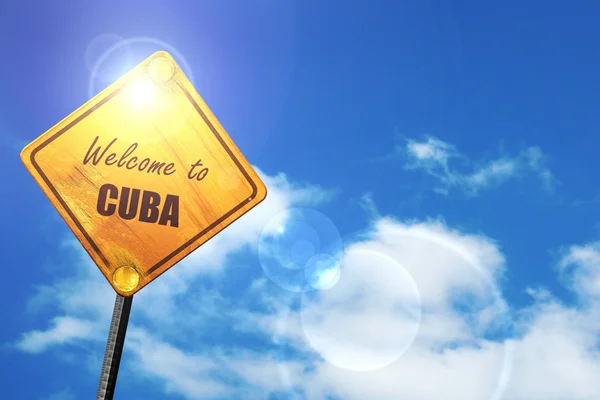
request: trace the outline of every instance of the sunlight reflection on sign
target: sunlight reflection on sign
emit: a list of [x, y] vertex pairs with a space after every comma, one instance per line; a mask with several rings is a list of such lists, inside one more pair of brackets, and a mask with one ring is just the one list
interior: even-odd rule
[[126, 93], [132, 106], [139, 110], [143, 109], [154, 101], [156, 97], [156, 90], [155, 86], [153, 82], [150, 78], [146, 77], [142, 77], [135, 81], [130, 85], [126, 89]]

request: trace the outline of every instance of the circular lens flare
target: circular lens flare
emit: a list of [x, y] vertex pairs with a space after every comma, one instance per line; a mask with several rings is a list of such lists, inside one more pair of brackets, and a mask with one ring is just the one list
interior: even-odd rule
[[285, 211], [273, 217], [265, 227], [261, 235], [258, 246], [258, 253], [261, 265], [268, 278], [281, 288], [295, 292], [302, 292], [316, 289], [320, 286], [327, 286], [327, 282], [332, 282], [325, 275], [327, 269], [338, 264], [343, 252], [343, 243], [337, 227], [327, 216], [313, 209], [307, 208], [294, 208]]
[[318, 254], [310, 258], [305, 269], [305, 276], [308, 284], [317, 290], [325, 290], [330, 289], [336, 285], [339, 281], [341, 274], [339, 262], [337, 259], [327, 254]]
[[[342, 261], [343, 271], [335, 286], [326, 291], [305, 294], [302, 299], [301, 320], [305, 335], [312, 347], [329, 363], [343, 369], [355, 371], [369, 371], [385, 367], [400, 358], [413, 342], [419, 330], [421, 318], [421, 300], [415, 282], [405, 269], [393, 259], [379, 252], [362, 250], [349, 250]], [[319, 277], [318, 282], [335, 275], [339, 268], [330, 269], [331, 260], [323, 258], [321, 270], [326, 272], [314, 274]]]
[[[85, 64], [95, 80], [99, 81], [98, 84], [105, 85], [119, 78], [126, 71], [124, 66], [133, 65], [133, 55], [129, 48], [118, 46], [118, 44], [123, 42], [124, 38], [116, 34], [106, 33], [97, 36], [91, 40], [86, 49], [85, 54]], [[110, 49], [114, 49], [109, 56], [104, 56]]]

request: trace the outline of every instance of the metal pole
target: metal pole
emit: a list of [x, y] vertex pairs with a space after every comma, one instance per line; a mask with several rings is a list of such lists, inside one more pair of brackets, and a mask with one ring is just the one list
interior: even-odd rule
[[118, 372], [120, 364], [128, 322], [132, 304], [133, 296], [123, 297], [117, 293], [104, 357], [96, 400], [112, 400], [116, 385]]

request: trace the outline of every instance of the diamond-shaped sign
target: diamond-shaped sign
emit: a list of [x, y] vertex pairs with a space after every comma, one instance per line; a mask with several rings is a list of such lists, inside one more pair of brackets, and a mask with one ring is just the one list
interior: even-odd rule
[[201, 98], [169, 53], [157, 52], [26, 147], [21, 154], [22, 161], [117, 293], [127, 297], [135, 293], [266, 198], [266, 187]]

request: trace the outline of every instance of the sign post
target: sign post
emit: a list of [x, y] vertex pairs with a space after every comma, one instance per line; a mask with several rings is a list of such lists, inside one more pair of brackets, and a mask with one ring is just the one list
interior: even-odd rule
[[161, 51], [152, 55], [24, 148], [20, 158], [115, 291], [117, 296], [98, 395], [105, 399], [112, 398], [133, 295], [262, 201], [267, 193], [265, 185], [226, 132], [170, 54]]
[[133, 296], [124, 297], [117, 293], [108, 337], [101, 373], [96, 400], [112, 400], [114, 395], [117, 379], [129, 317], [132, 304]]

